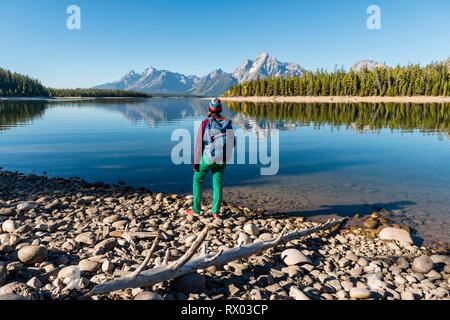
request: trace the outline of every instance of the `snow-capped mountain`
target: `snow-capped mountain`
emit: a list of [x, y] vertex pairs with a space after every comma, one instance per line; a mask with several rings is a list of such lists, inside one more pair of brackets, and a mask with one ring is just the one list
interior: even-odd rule
[[371, 60], [363, 60], [356, 62], [350, 69], [356, 72], [358, 72], [365, 69], [372, 71], [376, 69], [377, 68], [385, 68], [387, 67], [386, 64], [379, 62]]
[[152, 67], [147, 69], [142, 73], [138, 73], [131, 71], [117, 81], [96, 86], [97, 89], [115, 89], [141, 91], [149, 93], [189, 93], [208, 96], [219, 96], [235, 84], [263, 78], [281, 76], [281, 77], [294, 76], [300, 76], [305, 69], [296, 64], [279, 62], [275, 57], [270, 56], [266, 53], [261, 53], [253, 60], [245, 60], [243, 64], [232, 73], [228, 73], [218, 69], [203, 77], [189, 76], [165, 70], [158, 70]]
[[305, 70], [297, 64], [291, 63], [286, 63], [280, 62], [274, 57], [270, 56], [266, 53], [262, 52], [264, 53], [259, 54], [254, 61], [250, 60], [245, 60], [241, 66], [234, 71], [233, 75], [237, 80], [240, 83], [246, 82], [260, 78], [277, 77], [300, 76]]
[[236, 78], [220, 69], [217, 69], [211, 73], [206, 76], [201, 78], [196, 82], [194, 86], [189, 92], [197, 95], [216, 96], [220, 95], [224, 92], [228, 90], [231, 86], [236, 85], [238, 82]]
[[152, 67], [144, 70], [141, 74], [131, 71], [119, 80], [115, 82], [100, 85], [94, 88], [101, 89], [114, 89], [140, 91], [150, 93], [180, 93], [189, 91], [199, 79], [197, 76], [185, 76], [185, 75], [165, 70], [158, 70]]

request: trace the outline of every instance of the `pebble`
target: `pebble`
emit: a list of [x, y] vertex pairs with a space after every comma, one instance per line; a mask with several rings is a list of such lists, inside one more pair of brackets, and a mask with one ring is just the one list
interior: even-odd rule
[[252, 243], [253, 242], [251, 238], [248, 234], [244, 233], [241, 232], [238, 237], [237, 242], [238, 245], [247, 245]]
[[426, 255], [422, 255], [421, 257], [415, 258], [412, 264], [412, 267], [413, 271], [423, 274], [425, 274], [429, 272], [433, 269], [433, 261]]
[[404, 291], [402, 292], [401, 293], [401, 300], [415, 300], [414, 294], [412, 292], [408, 291]]
[[289, 291], [289, 296], [295, 299], [296, 300], [311, 300], [307, 295], [298, 288], [293, 286], [292, 286]]
[[77, 243], [81, 243], [87, 245], [91, 245], [95, 243], [95, 241], [94, 236], [92, 232], [84, 232], [75, 237], [75, 239], [74, 239]]
[[4, 232], [9, 233], [14, 233], [19, 226], [17, 222], [13, 220], [7, 220], [2, 223], [1, 228]]
[[408, 231], [401, 229], [389, 227], [382, 229], [378, 236], [380, 240], [394, 240], [398, 241], [402, 243], [413, 244], [413, 241]]
[[80, 271], [84, 272], [88, 272], [91, 273], [96, 272], [101, 268], [102, 264], [96, 261], [87, 259], [83, 259], [78, 264]]
[[160, 294], [148, 291], [143, 291], [145, 292], [137, 293], [139, 294], [135, 295], [134, 300], [139, 300], [156, 301], [154, 300], [159, 301], [164, 300], [164, 299]]
[[284, 250], [281, 254], [281, 258], [286, 265], [289, 266], [305, 264], [309, 264], [311, 263], [310, 259], [297, 249], [286, 249], [288, 250]]
[[260, 232], [258, 228], [255, 224], [246, 224], [243, 229], [246, 233], [252, 236], [257, 236], [261, 233]]
[[18, 205], [17, 206], [16, 208], [18, 212], [26, 212], [31, 210], [34, 206], [34, 204], [30, 202], [23, 202]]
[[352, 288], [350, 291], [350, 297], [354, 299], [367, 299], [371, 297], [371, 294], [369, 290], [365, 288]]
[[48, 255], [48, 249], [42, 246], [33, 245], [31, 246], [26, 246], [21, 248], [18, 252], [18, 257], [21, 262], [27, 265], [33, 265], [37, 263], [40, 263], [46, 260]]
[[175, 279], [172, 282], [172, 287], [174, 291], [186, 294], [195, 293], [201, 293], [205, 291], [206, 282], [205, 277], [196, 273], [191, 273], [193, 274], [188, 274]]

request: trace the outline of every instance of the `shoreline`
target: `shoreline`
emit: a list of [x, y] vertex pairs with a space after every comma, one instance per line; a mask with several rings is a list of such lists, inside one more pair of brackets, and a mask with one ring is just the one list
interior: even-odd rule
[[265, 102], [280, 103], [450, 103], [450, 97], [434, 96], [414, 96], [408, 97], [404, 96], [390, 97], [365, 97], [343, 96], [277, 96], [273, 97], [265, 96], [253, 96], [251, 97], [221, 97], [221, 101], [240, 102], [265, 103]]
[[0, 101], [31, 101], [54, 102], [72, 102], [87, 101], [106, 100], [110, 100], [115, 99], [119, 100], [132, 99], [150, 99], [146, 97], [0, 97]]
[[[212, 266], [193, 274], [146, 288], [128, 289], [100, 296], [89, 296], [89, 292], [97, 285], [127, 274], [137, 269], [147, 255], [153, 240], [140, 238], [132, 239], [120, 236], [124, 231], [141, 233], [162, 233], [163, 237], [149, 262], [148, 268], [159, 266], [169, 250], [171, 262], [185, 254], [206, 223], [213, 225], [207, 240], [208, 251], [217, 252], [236, 247], [240, 243], [248, 244], [276, 238], [283, 230], [305, 229], [322, 225], [302, 217], [282, 216], [265, 216], [253, 210], [224, 204], [223, 221], [215, 221], [209, 216], [194, 217], [185, 215], [185, 210], [191, 206], [192, 196], [156, 193], [143, 189], [137, 189], [121, 184], [90, 183], [80, 179], [49, 178], [32, 174], [4, 171], [0, 170], [0, 298], [13, 296], [18, 299], [47, 300], [81, 299], [160, 300], [223, 300], [227, 299], [260, 300], [347, 300], [366, 299], [389, 300], [440, 300], [449, 298], [450, 272], [450, 259], [447, 252], [415, 245], [407, 230], [385, 225], [376, 229], [346, 228], [314, 235], [300, 240], [295, 240], [246, 259], [231, 262], [224, 266]], [[378, 216], [373, 214], [365, 219], [382, 223], [382, 211]]]

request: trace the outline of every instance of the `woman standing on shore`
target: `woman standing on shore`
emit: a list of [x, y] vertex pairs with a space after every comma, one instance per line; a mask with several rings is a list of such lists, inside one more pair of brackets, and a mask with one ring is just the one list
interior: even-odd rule
[[192, 208], [186, 212], [189, 215], [200, 215], [202, 203], [202, 188], [204, 180], [211, 170], [213, 177], [213, 196], [212, 213], [215, 219], [220, 219], [220, 211], [222, 203], [223, 191], [223, 176], [226, 166], [227, 161], [231, 160], [232, 151], [234, 144], [234, 133], [231, 120], [225, 118], [221, 115], [223, 107], [220, 99], [216, 98], [209, 103], [209, 112], [207, 118], [203, 120], [199, 129], [194, 150], [194, 158], [193, 167], [194, 171], [193, 184], [193, 203]]

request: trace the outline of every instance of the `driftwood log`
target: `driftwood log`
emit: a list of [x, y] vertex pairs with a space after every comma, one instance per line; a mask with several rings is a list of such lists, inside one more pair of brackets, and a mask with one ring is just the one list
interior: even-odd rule
[[147, 265], [156, 245], [158, 239], [157, 237], [143, 264], [134, 272], [119, 278], [108, 281], [93, 288], [89, 295], [96, 295], [105, 294], [124, 289], [131, 288], [148, 287], [162, 282], [167, 281], [213, 266], [219, 266], [227, 264], [227, 263], [249, 257], [276, 246], [281, 243], [284, 243], [301, 238], [323, 231], [337, 228], [348, 219], [342, 219], [330, 221], [316, 227], [302, 230], [297, 230], [287, 233], [284, 231], [275, 239], [267, 241], [256, 242], [248, 245], [241, 245], [221, 252], [207, 254], [204, 246], [199, 256], [192, 258], [205, 240], [211, 225], [207, 225], [197, 238], [188, 251], [179, 259], [172, 263], [168, 264], [168, 253], [161, 265], [145, 271], [143, 270]]

